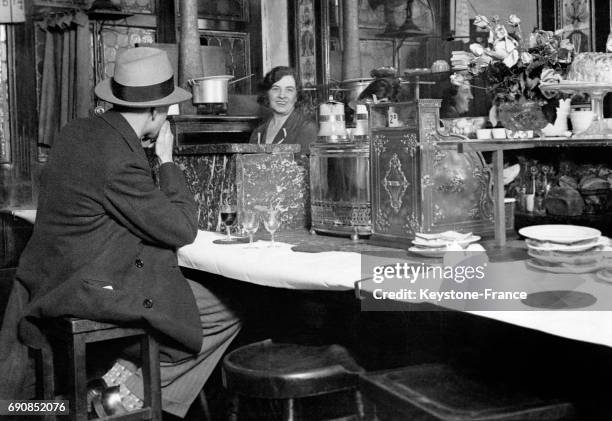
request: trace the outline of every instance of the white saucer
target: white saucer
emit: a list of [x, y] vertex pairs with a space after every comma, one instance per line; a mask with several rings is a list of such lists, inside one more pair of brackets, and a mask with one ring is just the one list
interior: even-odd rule
[[590, 240], [594, 240], [601, 236], [601, 231], [589, 227], [573, 225], [555, 224], [546, 224], [544, 225], [537, 225], [524, 227], [519, 230], [519, 234], [523, 236], [537, 241], [550, 242], [562, 244], [573, 244]]

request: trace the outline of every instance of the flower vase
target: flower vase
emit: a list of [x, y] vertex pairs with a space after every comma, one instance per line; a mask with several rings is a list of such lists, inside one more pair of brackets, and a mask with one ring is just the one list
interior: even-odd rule
[[499, 114], [499, 119], [505, 128], [514, 132], [518, 132], [535, 131], [539, 132], [548, 124], [540, 106], [537, 102], [530, 101], [520, 102], [503, 103], [498, 106]]
[[571, 99], [560, 99], [559, 102], [559, 107], [556, 108], [556, 118], [554, 124], [549, 124], [542, 129], [542, 134], [545, 136], [566, 136], [568, 131], [568, 120], [570, 109]]

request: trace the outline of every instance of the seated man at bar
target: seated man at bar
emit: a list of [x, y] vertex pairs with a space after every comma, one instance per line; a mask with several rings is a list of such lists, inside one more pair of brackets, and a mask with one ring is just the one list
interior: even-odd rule
[[[177, 417], [184, 416], [240, 327], [238, 318], [213, 289], [184, 278], [177, 264], [176, 249], [194, 241], [197, 231], [196, 206], [180, 168], [173, 161], [173, 136], [166, 118], [169, 105], [190, 99], [191, 95], [175, 85], [172, 67], [166, 53], [154, 48], [141, 47], [126, 50], [116, 60], [114, 76], [99, 83], [95, 89], [97, 97], [114, 105], [113, 109], [99, 116], [76, 120], [64, 127], [51, 150], [50, 158], [43, 172], [37, 213], [33, 234], [21, 257], [14, 288], [26, 288], [30, 301], [24, 310], [20, 331], [38, 334], [31, 321], [42, 318], [70, 316], [114, 323], [145, 322], [155, 333], [161, 345], [162, 408]], [[107, 386], [120, 386], [121, 412], [142, 407], [143, 383], [141, 372], [134, 363], [120, 358], [103, 377]], [[159, 187], [155, 185], [144, 148], [153, 148], [159, 162]], [[36, 339], [22, 337], [27, 344]], [[6, 362], [0, 360], [0, 370]]]
[[266, 74], [260, 86], [262, 92], [258, 101], [272, 110], [272, 116], [265, 122], [254, 130], [250, 139], [250, 143], [265, 144], [279, 144], [284, 143], [301, 144], [301, 154], [309, 154], [309, 144], [315, 142], [318, 130], [316, 124], [303, 110], [303, 100], [294, 70], [289, 67], [279, 65]]

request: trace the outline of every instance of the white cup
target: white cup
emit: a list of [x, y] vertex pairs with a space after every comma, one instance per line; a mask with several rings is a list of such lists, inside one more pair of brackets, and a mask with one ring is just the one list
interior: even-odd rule
[[493, 129], [492, 130], [492, 135], [494, 139], [506, 139], [506, 129], [504, 128], [495, 128]]
[[477, 129], [476, 132], [477, 139], [490, 139], [492, 135], [492, 129]]
[[533, 212], [534, 208], [534, 206], [535, 194], [531, 193], [533, 194], [526, 194], [525, 196], [526, 210], [529, 212]]
[[583, 132], [588, 129], [592, 122], [594, 116], [593, 111], [589, 110], [583, 111], [572, 111], [570, 114], [570, 119], [572, 124], [573, 132], [576, 134]]

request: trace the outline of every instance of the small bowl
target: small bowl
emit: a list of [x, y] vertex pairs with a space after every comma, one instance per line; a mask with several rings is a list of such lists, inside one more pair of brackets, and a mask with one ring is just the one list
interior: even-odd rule
[[476, 137], [477, 130], [483, 128], [487, 121], [486, 117], [460, 117], [462, 118], [442, 119], [441, 120], [444, 126], [447, 131], [452, 134], [459, 134], [468, 137], [472, 138]]
[[493, 129], [492, 130], [492, 137], [495, 139], [506, 139], [506, 129], [504, 128], [495, 128]]
[[477, 139], [491, 139], [492, 135], [492, 129], [477, 129], [476, 131], [476, 135]]
[[594, 113], [590, 109], [585, 111], [572, 111], [570, 114], [570, 118], [572, 125], [573, 132], [576, 134], [583, 132], [588, 129], [593, 121]]

